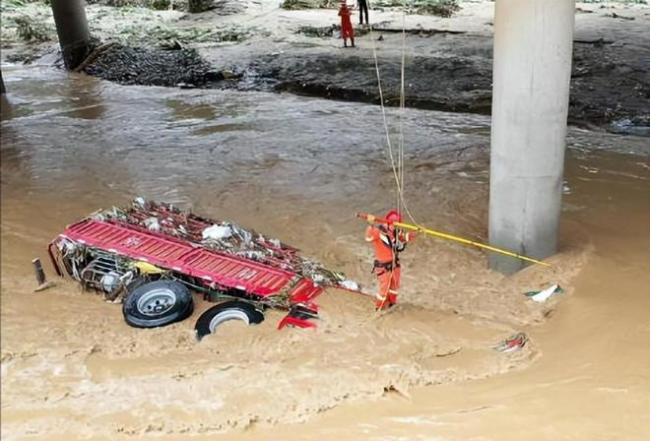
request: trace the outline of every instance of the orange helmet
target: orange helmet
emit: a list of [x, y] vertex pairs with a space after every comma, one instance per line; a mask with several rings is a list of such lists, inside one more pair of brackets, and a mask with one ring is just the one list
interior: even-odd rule
[[402, 218], [401, 214], [398, 210], [394, 209], [392, 209], [385, 215], [385, 219], [390, 222], [402, 222]]

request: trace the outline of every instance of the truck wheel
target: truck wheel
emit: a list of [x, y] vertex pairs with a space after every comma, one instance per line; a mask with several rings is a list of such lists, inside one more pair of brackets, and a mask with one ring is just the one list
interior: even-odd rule
[[199, 341], [206, 335], [214, 333], [218, 326], [227, 321], [234, 320], [240, 320], [251, 325], [261, 323], [264, 319], [264, 313], [251, 304], [243, 301], [234, 300], [221, 303], [205, 311], [197, 320], [195, 327], [197, 338]]
[[139, 285], [130, 290], [123, 304], [123, 314], [126, 322], [132, 326], [142, 328], [150, 328], [163, 326], [186, 319], [193, 312], [193, 300], [192, 295], [186, 286], [179, 282], [166, 280], [159, 280]]

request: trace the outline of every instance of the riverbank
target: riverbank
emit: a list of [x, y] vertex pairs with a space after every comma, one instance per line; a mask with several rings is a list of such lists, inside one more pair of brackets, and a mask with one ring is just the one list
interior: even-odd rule
[[[398, 105], [402, 50], [405, 46], [406, 106], [417, 108], [489, 114], [491, 104], [492, 28], [493, 1], [463, 2], [461, 10], [451, 18], [407, 15], [403, 24], [408, 33], [402, 41], [402, 14], [393, 8], [372, 12], [373, 30], [358, 27], [357, 48], [342, 49], [338, 38], [336, 11], [327, 9], [292, 11], [279, 9], [275, 1], [238, 2], [239, 8], [229, 8], [232, 2], [221, 2], [218, 9], [199, 14], [187, 14], [177, 10], [155, 11], [139, 8], [119, 8], [91, 5], [87, 8], [92, 33], [103, 41], [119, 42], [84, 69], [88, 73], [126, 84], [146, 84], [188, 87], [203, 87], [255, 91], [277, 91], [342, 100], [379, 103], [374, 57], [377, 53], [385, 101], [389, 105]], [[650, 7], [644, 4], [607, 2], [603, 3], [579, 3], [576, 12], [576, 30], [569, 121], [575, 125], [643, 136], [650, 136], [650, 84], [646, 74], [650, 69]], [[16, 12], [4, 12], [9, 19], [3, 23], [3, 60], [33, 59], [44, 51], [55, 52], [54, 43], [33, 43], [29, 45], [19, 42], [11, 25], [12, 14], [25, 14], [42, 24], [44, 39], [54, 39], [53, 25], [47, 17], [47, 7], [30, 4]], [[163, 64], [182, 72], [187, 62], [197, 66], [204, 61], [208, 64], [195, 75], [179, 76], [161, 75], [156, 66]], [[185, 50], [185, 55], [173, 56], [166, 53]], [[195, 49], [203, 59], [196, 59], [195, 53], [186, 49]]]

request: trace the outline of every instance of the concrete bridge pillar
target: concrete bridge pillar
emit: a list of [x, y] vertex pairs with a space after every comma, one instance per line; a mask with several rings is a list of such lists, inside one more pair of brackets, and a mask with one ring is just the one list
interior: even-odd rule
[[[535, 258], [545, 258], [556, 252], [563, 179], [563, 170], [571, 69], [575, 0], [496, 0], [495, 11], [490, 183], [489, 236], [491, 245], [507, 248]], [[525, 265], [519, 260], [492, 253], [489, 258], [491, 268], [504, 273], [513, 273]]]
[[67, 69], [73, 69], [79, 65], [84, 60], [91, 50], [90, 35], [88, 27], [84, 4], [84, 0], [50, 0], [64, 62]]

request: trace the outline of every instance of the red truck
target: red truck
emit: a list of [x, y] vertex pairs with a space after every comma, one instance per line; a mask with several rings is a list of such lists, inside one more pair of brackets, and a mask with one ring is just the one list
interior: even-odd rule
[[199, 339], [212, 332], [226, 320], [240, 320], [252, 324], [262, 322], [266, 308], [279, 308], [288, 312], [278, 325], [279, 330], [287, 325], [302, 328], [314, 327], [318, 312], [314, 299], [330, 286], [358, 292], [358, 285], [345, 279], [342, 274], [328, 270], [318, 263], [301, 256], [298, 250], [278, 241], [227, 222], [217, 221], [182, 211], [169, 204], [152, 202], [137, 198], [130, 207], [99, 211], [69, 226], [49, 244], [48, 251], [57, 275], [77, 279], [84, 287], [103, 293], [108, 300], [122, 301], [124, 318], [129, 325], [144, 328], [163, 326], [186, 319], [193, 313], [193, 292], [202, 293], [206, 299], [221, 302], [206, 311], [198, 318], [195, 327]]

